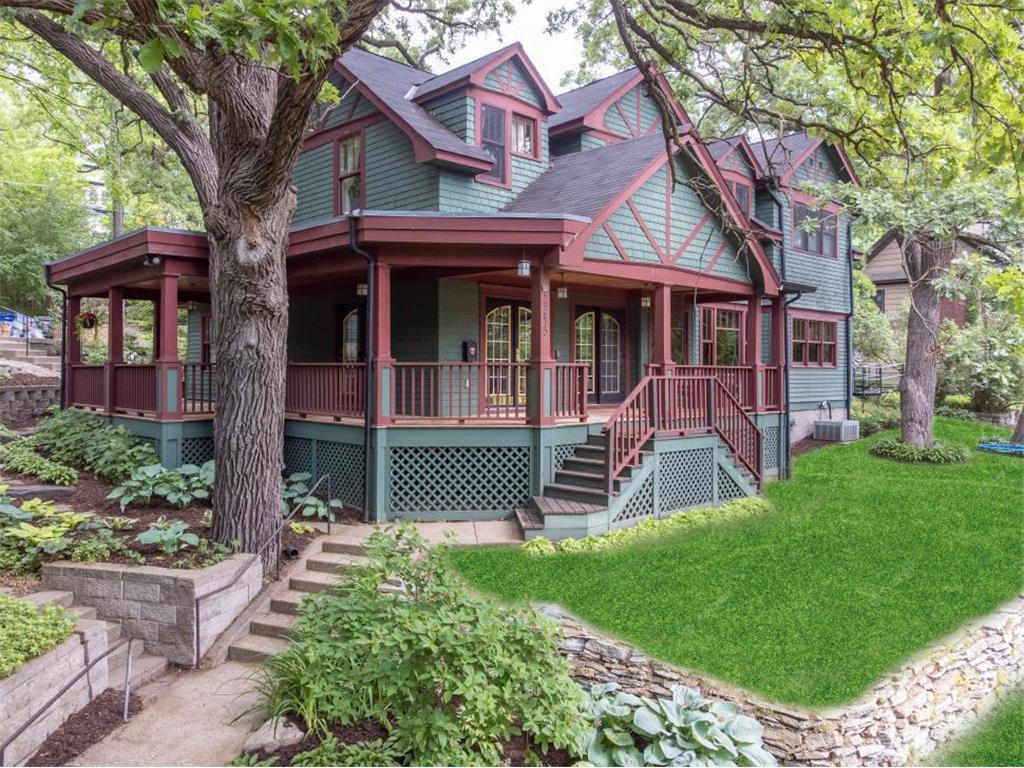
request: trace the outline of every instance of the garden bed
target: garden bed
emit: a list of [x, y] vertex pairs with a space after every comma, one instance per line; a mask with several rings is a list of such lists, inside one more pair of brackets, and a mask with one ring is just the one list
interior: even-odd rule
[[[103, 739], [123, 723], [124, 692], [108, 689], [96, 697], [93, 701], [73, 715], [59, 728], [51, 734], [27, 763], [28, 766], [65, 766], [89, 748]], [[142, 699], [132, 692], [129, 703], [129, 712], [131, 717], [141, 711], [143, 704]]]

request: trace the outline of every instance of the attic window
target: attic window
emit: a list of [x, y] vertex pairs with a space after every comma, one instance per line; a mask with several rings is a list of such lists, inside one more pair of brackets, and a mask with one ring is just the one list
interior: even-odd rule
[[512, 151], [516, 154], [533, 158], [536, 153], [536, 124], [533, 119], [517, 115], [513, 115], [512, 120], [512, 132], [513, 142]]
[[501, 182], [505, 182], [506, 152], [506, 110], [482, 103], [480, 109], [481, 135], [481, 147], [490, 153], [493, 159], [493, 166], [489, 171], [482, 173], [481, 177]]

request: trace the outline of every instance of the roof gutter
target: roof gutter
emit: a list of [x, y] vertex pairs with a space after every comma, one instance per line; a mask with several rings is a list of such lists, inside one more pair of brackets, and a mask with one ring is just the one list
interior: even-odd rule
[[373, 268], [376, 262], [376, 256], [361, 247], [358, 241], [358, 220], [361, 215], [361, 211], [353, 211], [349, 217], [349, 244], [352, 250], [366, 261], [367, 269], [367, 293], [365, 315], [363, 323], [364, 343], [366, 358], [364, 365], [364, 390], [365, 394], [363, 436], [364, 443], [363, 460], [363, 522], [371, 523], [371, 437], [372, 433], [371, 424], [372, 414], [375, 409], [376, 394], [374, 386], [373, 322], [377, 299], [376, 272]]

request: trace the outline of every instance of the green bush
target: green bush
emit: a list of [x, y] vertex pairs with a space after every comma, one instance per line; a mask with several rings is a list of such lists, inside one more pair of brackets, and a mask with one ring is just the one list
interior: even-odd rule
[[52, 605], [39, 609], [35, 604], [0, 593], [0, 679], [8, 677], [23, 664], [58, 645], [70, 636], [74, 623], [59, 606]]
[[943, 405], [964, 410], [970, 410], [972, 403], [972, 399], [971, 395], [963, 394], [947, 394], [943, 399]]
[[949, 464], [967, 462], [970, 458], [970, 450], [964, 446], [936, 441], [931, 446], [923, 448], [912, 446], [893, 438], [885, 438], [874, 445], [868, 450], [872, 455], [902, 462], [917, 463]]
[[35, 478], [43, 483], [67, 486], [74, 486], [78, 481], [78, 474], [74, 469], [40, 455], [33, 449], [29, 438], [21, 438], [5, 444], [0, 444], [0, 465], [9, 471]]
[[312, 749], [295, 755], [291, 762], [292, 766], [306, 766], [310, 767], [325, 766], [349, 767], [356, 768], [360, 766], [385, 766], [398, 765], [402, 754], [396, 749], [393, 739], [384, 740], [378, 739], [370, 741], [348, 744], [340, 742], [333, 734], [327, 734], [321, 743]]
[[343, 507], [341, 500], [335, 499], [325, 501], [309, 494], [311, 488], [309, 482], [313, 476], [309, 473], [295, 473], [284, 479], [282, 491], [282, 514], [287, 516], [297, 504], [301, 504], [300, 514], [304, 517], [314, 517], [320, 520], [335, 521], [335, 510]]
[[558, 552], [571, 553], [605, 550], [627, 546], [642, 538], [651, 538], [665, 535], [679, 530], [766, 514], [771, 511], [771, 504], [761, 497], [746, 497], [731, 501], [718, 507], [696, 509], [678, 512], [661, 519], [649, 518], [633, 526], [609, 532], [605, 534], [588, 536], [580, 539], [569, 539], [553, 542], [543, 537], [536, 537], [522, 545], [522, 549], [532, 555], [550, 555]]
[[23, 502], [20, 508], [14, 506], [2, 495], [7, 486], [0, 486], [0, 564], [6, 572], [27, 573], [37, 571], [43, 556], [58, 557], [65, 555], [72, 547], [72, 532], [91, 517], [89, 515], [57, 511], [53, 503], [34, 499]]
[[141, 545], [156, 545], [162, 553], [171, 555], [188, 546], [197, 547], [199, 543], [199, 538], [196, 534], [187, 532], [189, 525], [180, 520], [167, 520], [164, 516], [160, 516], [146, 531], [137, 535], [135, 539]]
[[118, 484], [128, 479], [137, 467], [157, 463], [157, 457], [152, 446], [126, 430], [106, 423], [102, 417], [75, 410], [62, 410], [54, 413], [40, 423], [38, 432], [32, 439], [36, 447], [51, 459], [77, 468], [90, 471], [107, 482]]
[[128, 506], [149, 504], [154, 497], [161, 498], [180, 509], [184, 509], [197, 501], [208, 501], [212, 493], [214, 480], [214, 463], [211, 459], [201, 466], [186, 464], [177, 469], [166, 468], [158, 463], [135, 468], [131, 473], [130, 478], [108, 493], [107, 499], [118, 500], [123, 512]]
[[762, 747], [763, 728], [755, 719], [745, 715], [736, 705], [726, 702], [710, 702], [697, 691], [681, 685], [673, 685], [670, 699], [639, 697], [620, 691], [616, 682], [593, 686], [583, 705], [584, 715], [592, 726], [584, 741], [581, 751], [594, 766], [678, 766], [701, 765], [728, 766], [776, 766], [775, 758]]
[[900, 424], [900, 415], [899, 400], [896, 396], [894, 404], [892, 399], [887, 395], [877, 400], [855, 399], [853, 403], [852, 418], [860, 421], [860, 435], [867, 436], [884, 430], [898, 428]]
[[[390, 733], [385, 746], [409, 765], [496, 765], [502, 762], [502, 744], [526, 732], [532, 749], [545, 753], [549, 748], [577, 749], [584, 730], [579, 708], [582, 693], [569, 676], [567, 664], [556, 652], [554, 625], [527, 609], [504, 607], [470, 594], [451, 570], [441, 549], [428, 549], [411, 525], [386, 532], [375, 532], [367, 542], [368, 564], [350, 571], [333, 589], [304, 601], [292, 646], [268, 661], [263, 685], [270, 716], [289, 716], [305, 723], [309, 731], [325, 736], [330, 725], [350, 725], [370, 719], [383, 725]], [[386, 592], [378, 588], [395, 582], [405, 585], [403, 590]]]
[[974, 420], [974, 414], [968, 409], [955, 406], [945, 405], [940, 405], [935, 407], [935, 416], [963, 420]]

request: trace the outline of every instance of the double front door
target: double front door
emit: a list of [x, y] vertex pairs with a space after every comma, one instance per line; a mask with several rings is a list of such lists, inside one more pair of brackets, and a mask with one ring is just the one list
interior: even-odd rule
[[589, 401], [595, 403], [616, 403], [621, 401], [625, 394], [625, 363], [624, 324], [622, 311], [596, 307], [577, 307], [574, 322], [574, 361], [588, 364]]

